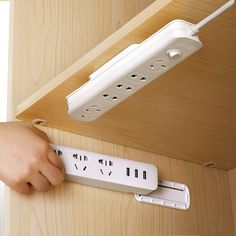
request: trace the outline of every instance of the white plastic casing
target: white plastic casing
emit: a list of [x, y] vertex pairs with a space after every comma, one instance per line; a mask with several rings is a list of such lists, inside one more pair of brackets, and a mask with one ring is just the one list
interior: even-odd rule
[[114, 190], [118, 191], [135, 193], [140, 194], [147, 194], [155, 190], [158, 186], [158, 178], [157, 169], [154, 165], [120, 158], [97, 153], [90, 152], [63, 146], [52, 144], [51, 146], [61, 159], [64, 165], [67, 180], [70, 181], [92, 186]]
[[130, 46], [91, 75], [89, 81], [72, 93], [66, 97], [68, 105], [68, 113], [72, 118], [84, 121], [91, 121], [96, 119], [109, 110], [143, 87], [163, 74], [188, 57], [202, 47], [202, 44], [197, 35], [193, 35], [193, 24], [182, 20], [176, 20], [171, 22], [166, 26], [140, 44], [135, 44]]
[[183, 210], [187, 210], [189, 208], [190, 204], [190, 195], [188, 187], [186, 185], [170, 181], [164, 180], [163, 180], [159, 182], [158, 187], [157, 189], [147, 195], [137, 194], [135, 194], [135, 199], [138, 201], [151, 204], [167, 207]]

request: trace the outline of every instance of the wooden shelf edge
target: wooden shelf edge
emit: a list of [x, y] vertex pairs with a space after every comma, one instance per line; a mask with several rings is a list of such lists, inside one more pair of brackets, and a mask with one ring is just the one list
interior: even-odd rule
[[[137, 28], [141, 27], [145, 22], [149, 20], [157, 14], [166, 6], [172, 2], [172, 0], [157, 0], [132, 19], [102, 42], [70, 66], [60, 74], [53, 79], [32, 95], [17, 106], [16, 111], [16, 118], [24, 119], [24, 112], [51, 92], [58, 87], [63, 85], [63, 84], [74, 77], [78, 77], [78, 73], [86, 69], [87, 75], [77, 81], [79, 87], [86, 82], [86, 77], [88, 80], [88, 76], [106, 62], [125, 48], [131, 43], [130, 39], [126, 41], [127, 36], [131, 34], [135, 34]], [[144, 39], [140, 36], [140, 42]], [[96, 65], [94, 68], [94, 63], [96, 60]], [[134, 42], [137, 43], [136, 39]], [[111, 53], [107, 51], [112, 51]], [[87, 70], [88, 66], [90, 68]]]

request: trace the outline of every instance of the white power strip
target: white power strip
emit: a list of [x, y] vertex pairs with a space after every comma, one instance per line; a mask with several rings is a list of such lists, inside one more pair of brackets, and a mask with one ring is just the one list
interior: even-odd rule
[[142, 162], [133, 161], [120, 158], [97, 153], [90, 152], [78, 149], [52, 144], [54, 151], [61, 159], [64, 165], [66, 175], [66, 179], [70, 181], [75, 182], [82, 184], [124, 192], [128, 192], [145, 195], [157, 189], [158, 185], [158, 179], [157, 168], [153, 165]]
[[193, 24], [182, 20], [174, 20], [140, 44], [131, 45], [92, 74], [89, 81], [72, 93], [66, 97], [68, 106], [68, 113], [72, 118], [84, 121], [91, 121], [96, 119], [146, 85], [166, 72], [201, 48], [202, 44], [199, 39], [197, 34], [200, 29], [229, 8], [234, 5], [235, 1], [230, 0], [221, 7], [197, 24]]
[[190, 196], [188, 188], [186, 185], [170, 181], [162, 180], [158, 180], [157, 168], [153, 165], [142, 162], [133, 161], [101, 154], [63, 146], [54, 144], [51, 145], [54, 151], [60, 158], [64, 165], [66, 176], [66, 180], [86, 185], [118, 191], [134, 193], [135, 198], [137, 201], [151, 204], [185, 210], [189, 209], [190, 203]]
[[85, 121], [90, 121], [96, 119], [109, 110], [163, 74], [201, 48], [202, 44], [197, 35], [193, 35], [192, 24], [181, 20], [174, 20], [156, 33], [140, 44], [134, 44], [127, 48], [92, 74], [89, 81], [72, 93], [67, 96], [68, 110], [69, 115], [73, 118]]

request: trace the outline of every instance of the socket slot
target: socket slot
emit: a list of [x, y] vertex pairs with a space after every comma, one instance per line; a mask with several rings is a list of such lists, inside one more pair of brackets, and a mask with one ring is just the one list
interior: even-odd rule
[[[92, 115], [93, 113], [97, 114], [96, 113], [102, 112], [101, 111], [103, 108], [104, 107], [100, 104], [94, 104], [86, 106], [84, 110], [83, 111], [84, 114], [88, 115]], [[106, 94], [104, 94], [108, 96], [110, 95]]]
[[56, 152], [58, 156], [62, 156], [63, 154], [64, 153], [60, 150], [56, 150], [58, 151]]
[[79, 116], [84, 120], [95, 117], [95, 116], [100, 115], [100, 113], [104, 110], [103, 105], [99, 104], [90, 104], [92, 105], [88, 105], [84, 107], [81, 111]]
[[127, 81], [125, 82], [121, 81], [117, 83], [113, 86], [113, 90], [114, 88], [117, 92], [126, 93], [130, 93], [135, 92], [136, 88], [135, 84], [133, 82], [132, 84], [127, 82]]
[[113, 161], [109, 160], [106, 160], [102, 158], [98, 160], [98, 163], [105, 166], [113, 166]]
[[161, 59], [157, 59], [159, 58], [155, 59], [154, 60], [147, 63], [146, 70], [152, 73], [157, 73], [168, 69], [169, 62], [168, 59], [165, 58]]
[[[81, 166], [77, 163], [74, 163], [74, 166], [76, 170], [77, 170], [81, 169], [78, 167]], [[84, 166], [81, 168], [84, 172], [87, 168], [87, 166]]]
[[108, 160], [103, 158], [99, 158], [98, 161], [99, 164], [103, 166], [103, 168], [100, 168], [100, 172], [102, 175], [106, 175], [111, 176], [112, 172], [111, 168], [114, 164], [112, 160]]
[[87, 169], [87, 165], [83, 165], [81, 168], [81, 163], [88, 162], [89, 160], [88, 156], [84, 154], [74, 153], [72, 154], [72, 158], [76, 160], [76, 163], [74, 163], [74, 168], [75, 166], [76, 170], [80, 170], [80, 169], [84, 171]]
[[132, 81], [134, 83], [142, 83], [142, 84], [149, 81], [150, 79], [151, 78], [147, 75], [136, 73], [132, 73], [132, 74], [128, 76], [128, 79]]
[[111, 103], [112, 102], [117, 102], [119, 99], [118, 95], [109, 93], [110, 92], [106, 92], [102, 94], [101, 97], [102, 97], [104, 101]]
[[74, 159], [81, 161], [88, 161], [88, 156], [84, 155], [80, 155], [77, 153], [75, 153], [72, 155]]

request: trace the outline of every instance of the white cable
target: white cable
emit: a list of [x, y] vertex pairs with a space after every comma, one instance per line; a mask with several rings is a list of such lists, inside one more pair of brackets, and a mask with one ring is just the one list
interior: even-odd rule
[[229, 1], [221, 7], [207, 17], [205, 18], [197, 24], [195, 26], [194, 24], [193, 30], [194, 32], [198, 32], [199, 30], [200, 29], [211, 21], [219, 15], [221, 14], [229, 8], [234, 5], [235, 1], [233, 0], [231, 0]]

